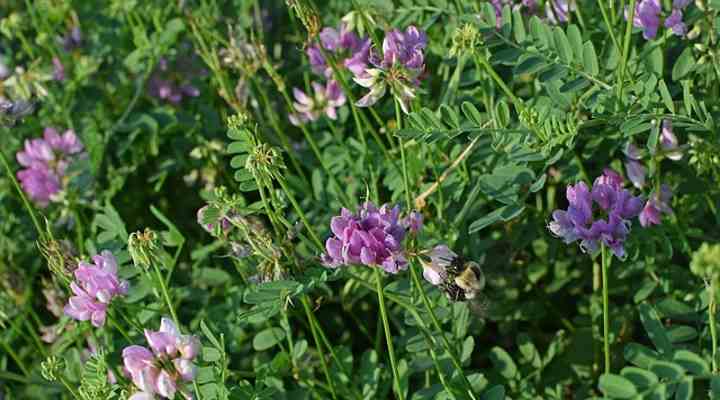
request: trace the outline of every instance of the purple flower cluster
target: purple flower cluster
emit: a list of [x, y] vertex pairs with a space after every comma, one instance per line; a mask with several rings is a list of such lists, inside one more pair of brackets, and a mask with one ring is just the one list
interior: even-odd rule
[[191, 58], [187, 57], [180, 57], [172, 66], [167, 59], [162, 57], [149, 79], [148, 84], [148, 89], [151, 96], [170, 103], [176, 105], [182, 101], [184, 97], [197, 97], [200, 93], [199, 89], [190, 83], [190, 80], [196, 76], [203, 76], [205, 71], [192, 68]]
[[[636, 5], [633, 26], [643, 29], [643, 37], [647, 40], [654, 39], [657, 35], [661, 22], [662, 6], [659, 0], [640, 0]], [[691, 0], [673, 0], [672, 8], [672, 12], [665, 20], [664, 27], [672, 30], [673, 34], [680, 36], [684, 36], [687, 31], [687, 27], [683, 21], [683, 11], [689, 4]], [[626, 19], [628, 12], [626, 9]]]
[[90, 320], [95, 327], [100, 327], [104, 325], [108, 306], [114, 297], [127, 294], [128, 288], [128, 281], [120, 281], [117, 275], [117, 262], [114, 256], [106, 250], [93, 257], [93, 263], [80, 262], [78, 268], [74, 271], [75, 281], [71, 283], [71, 289], [74, 295], [69, 300], [64, 310], [65, 314], [77, 320], [84, 321]]
[[399, 206], [392, 207], [386, 204], [378, 209], [372, 202], [367, 202], [354, 214], [343, 207], [340, 216], [333, 217], [331, 223], [332, 236], [326, 240], [326, 253], [322, 255], [322, 263], [331, 268], [336, 268], [343, 265], [360, 264], [371, 266], [379, 266], [387, 272], [394, 274], [407, 268], [407, 261], [402, 243], [408, 229], [419, 229], [421, 225], [418, 214], [412, 214], [408, 218], [401, 220]]
[[358, 68], [354, 78], [355, 82], [364, 87], [369, 88], [370, 92], [358, 101], [357, 105], [361, 107], [370, 107], [386, 94], [389, 85], [392, 94], [399, 101], [404, 113], [409, 113], [409, 103], [415, 96], [415, 90], [420, 84], [420, 76], [424, 71], [425, 67], [424, 58], [424, 51], [427, 46], [427, 36], [425, 32], [411, 25], [404, 32], [396, 29], [387, 33], [383, 42], [383, 53], [381, 58], [376, 51], [371, 50], [368, 59], [369, 64], [364, 68]]
[[16, 154], [16, 159], [24, 168], [16, 174], [24, 190], [39, 207], [46, 207], [63, 188], [65, 173], [72, 160], [81, 154], [83, 147], [73, 130], [68, 130], [61, 136], [56, 129], [49, 127], [44, 130], [43, 138], [26, 140], [24, 148]]
[[322, 114], [333, 120], [337, 119], [337, 113], [336, 108], [340, 107], [346, 103], [346, 97], [335, 80], [330, 80], [327, 85], [316, 82], [312, 82], [313, 93], [311, 97], [298, 88], [293, 88], [293, 93], [296, 101], [293, 105], [296, 112], [289, 115], [290, 122], [297, 126], [306, 122], [318, 120]]
[[[575, 10], [575, 4], [573, 0], [549, 0], [545, 2], [545, 13], [547, 21], [553, 24], [568, 22], [569, 12]], [[502, 11], [505, 6], [509, 6], [514, 10], [521, 10], [525, 13], [531, 15], [538, 13], [538, 5], [537, 0], [490, 0], [495, 11], [496, 19], [496, 24], [499, 29], [502, 24]]]
[[122, 354], [125, 372], [140, 391], [133, 394], [128, 400], [155, 400], [155, 394], [168, 399], [175, 399], [176, 392], [188, 400], [194, 398], [186, 385], [196, 377], [196, 367], [193, 362], [200, 350], [200, 341], [195, 335], [181, 335], [178, 328], [169, 318], [162, 318], [159, 331], [153, 331], [145, 330], [145, 337], [151, 349], [137, 345], [132, 345], [124, 348]]
[[548, 229], [555, 235], [561, 238], [568, 244], [579, 240], [581, 249], [586, 252], [595, 253], [603, 242], [619, 258], [625, 258], [624, 243], [630, 231], [631, 219], [638, 216], [642, 207], [642, 200], [634, 196], [627, 190], [622, 188], [622, 178], [614, 171], [606, 169], [603, 175], [597, 178], [591, 189], [583, 182], [568, 186], [566, 194], [569, 204], [568, 210], [557, 210], [553, 212], [553, 220], [548, 225]]
[[[343, 23], [339, 29], [329, 27], [325, 27], [319, 34], [322, 47], [326, 52], [331, 53], [337, 56], [345, 67], [354, 73], [360, 73], [364, 69], [368, 59], [371, 42], [367, 37], [360, 38], [357, 34], [348, 29], [347, 25]], [[313, 71], [329, 79], [332, 77], [332, 69], [327, 63], [319, 46], [313, 45], [306, 50]]]

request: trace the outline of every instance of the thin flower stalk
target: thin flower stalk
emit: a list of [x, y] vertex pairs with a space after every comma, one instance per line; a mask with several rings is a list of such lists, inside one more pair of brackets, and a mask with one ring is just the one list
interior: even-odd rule
[[718, 374], [717, 351], [717, 330], [715, 317], [717, 312], [717, 286], [716, 279], [712, 279], [708, 286], [709, 288], [708, 322], [710, 329], [712, 344], [712, 374]]
[[611, 373], [610, 350], [609, 327], [609, 297], [608, 276], [611, 258], [609, 257], [607, 247], [603, 241], [601, 244], [601, 254], [602, 286], [603, 308], [603, 327], [604, 349], [604, 369], [606, 374]]
[[382, 282], [382, 275], [379, 270], [375, 267], [374, 271], [376, 283], [377, 293], [380, 310], [380, 314], [382, 319], [383, 327], [385, 333], [386, 343], [391, 365], [393, 375], [395, 390], [397, 396], [399, 400], [404, 400], [405, 398], [404, 393], [401, 388], [399, 375], [392, 337], [392, 335], [389, 324], [384, 296], [384, 290]]
[[333, 399], [337, 399], [337, 395], [336, 390], [334, 386], [333, 380], [330, 375], [328, 367], [327, 362], [324, 355], [321, 350], [321, 345], [319, 337], [316, 328], [310, 307], [306, 296], [302, 296], [301, 301], [308, 320], [315, 345], [319, 352], [319, 357], [323, 371], [327, 381], [329, 390], [333, 398]]

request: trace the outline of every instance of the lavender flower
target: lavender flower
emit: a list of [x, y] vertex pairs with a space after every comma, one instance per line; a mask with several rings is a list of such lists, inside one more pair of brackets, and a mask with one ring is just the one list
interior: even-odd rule
[[359, 100], [356, 104], [361, 107], [367, 107], [371, 106], [384, 96], [389, 86], [391, 93], [399, 102], [404, 112], [409, 114], [409, 103], [415, 96], [415, 90], [420, 84], [419, 78], [425, 68], [424, 59], [424, 51], [427, 45], [427, 37], [425, 33], [414, 26], [410, 26], [404, 32], [394, 30], [387, 33], [383, 42], [383, 55], [382, 60], [375, 51], [371, 51], [368, 59], [372, 67], [366, 68], [360, 72], [355, 72], [354, 81], [362, 86], [370, 89], [369, 93]]
[[75, 281], [71, 283], [71, 289], [74, 295], [70, 299], [64, 310], [65, 314], [77, 320], [84, 321], [90, 320], [95, 327], [100, 327], [104, 325], [108, 306], [114, 297], [127, 294], [128, 288], [128, 281], [120, 281], [117, 275], [117, 262], [114, 256], [106, 250], [93, 257], [93, 263], [81, 262], [74, 273]]
[[666, 156], [670, 159], [674, 161], [680, 160], [683, 156], [683, 152], [679, 149], [679, 145], [678, 140], [676, 136], [673, 132], [672, 124], [671, 120], [667, 119], [663, 121], [661, 133], [659, 140], [662, 148], [666, 153]]
[[[366, 65], [370, 47], [370, 40], [366, 37], [361, 38], [349, 29], [347, 24], [344, 23], [337, 29], [330, 27], [326, 27], [319, 33], [321, 46], [326, 51], [336, 55], [344, 66], [354, 73], [363, 69]], [[306, 51], [313, 71], [328, 78], [332, 77], [332, 69], [327, 63], [318, 45], [311, 45]]]
[[354, 214], [343, 207], [340, 216], [333, 217], [331, 223], [332, 236], [326, 240], [326, 253], [321, 256], [323, 264], [331, 268], [336, 268], [342, 265], [359, 264], [370, 266], [379, 266], [387, 272], [394, 274], [407, 268], [407, 262], [402, 244], [406, 231], [399, 219], [400, 210], [398, 206], [392, 207], [386, 204], [378, 209], [373, 203], [367, 202]]
[[162, 57], [149, 79], [148, 86], [150, 95], [157, 98], [175, 105], [179, 104], [185, 97], [195, 97], [199, 96], [200, 92], [198, 88], [190, 83], [191, 79], [197, 76], [203, 76], [206, 71], [193, 67], [191, 57], [180, 57], [172, 66], [167, 59]]
[[672, 191], [670, 187], [666, 185], [661, 185], [660, 191], [652, 193], [639, 216], [640, 224], [644, 227], [660, 224], [662, 213], [671, 214], [672, 210], [669, 204], [672, 197]]
[[294, 125], [298, 126], [309, 121], [316, 121], [323, 114], [333, 120], [337, 119], [337, 115], [336, 108], [340, 107], [345, 104], [346, 98], [336, 81], [332, 80], [325, 86], [320, 83], [315, 82], [311, 83], [314, 91], [312, 97], [306, 94], [298, 88], [293, 88], [293, 93], [296, 100], [294, 104], [295, 113], [289, 115], [290, 122]]
[[568, 186], [566, 195], [569, 203], [568, 210], [554, 210], [553, 219], [548, 225], [548, 229], [556, 236], [563, 239], [566, 245], [579, 240], [581, 249], [585, 252], [593, 253], [597, 251], [601, 242], [608, 246], [618, 258], [625, 258], [624, 243], [630, 231], [631, 219], [635, 217], [640, 213], [642, 206], [642, 201], [637, 197], [632, 196], [629, 191], [622, 188], [622, 183], [617, 181], [617, 173], [602, 176], [597, 178], [591, 190], [584, 182]]
[[82, 43], [82, 33], [79, 26], [75, 25], [60, 39], [63, 49], [68, 52], [81, 47]]
[[[660, 25], [661, 7], [659, 0], [640, 0], [636, 5], [633, 23], [634, 26], [643, 29], [643, 37], [647, 40], [653, 39], [656, 37], [658, 29]], [[626, 9], [626, 19], [628, 12]]]
[[57, 81], [64, 81], [66, 76], [65, 75], [65, 70], [64, 66], [61, 61], [58, 57], [53, 57], [52, 61], [53, 65], [53, 79]]
[[402, 220], [402, 225], [412, 233], [416, 234], [422, 229], [423, 225], [423, 217], [421, 213], [416, 211], [412, 211], [407, 217]]
[[17, 176], [23, 188], [32, 200], [41, 207], [46, 207], [63, 188], [65, 173], [71, 161], [79, 156], [83, 148], [73, 130], [67, 130], [62, 136], [53, 128], [49, 127], [44, 130], [43, 139], [26, 140], [24, 149], [16, 154], [17, 161], [25, 168], [18, 172]]
[[636, 188], [641, 189], [644, 187], [647, 172], [645, 167], [640, 161], [641, 158], [640, 151], [631, 141], [627, 146], [625, 152], [627, 158], [625, 164], [627, 175], [630, 180]]
[[687, 28], [683, 20], [683, 11], [677, 8], [673, 8], [671, 15], [665, 20], [664, 26], [669, 29], [677, 36], [684, 36], [687, 32]]
[[570, 0], [551, 0], [546, 3], [546, 16], [548, 21], [553, 24], [568, 22], [569, 12], [575, 10], [575, 5], [574, 1]]
[[153, 331], [145, 330], [145, 337], [152, 350], [138, 345], [132, 345], [125, 348], [122, 353], [125, 370], [139, 391], [132, 395], [128, 400], [153, 400], [155, 394], [168, 399], [174, 399], [177, 392], [186, 399], [193, 399], [188, 384], [196, 377], [196, 367], [193, 362], [200, 350], [200, 341], [196, 336], [180, 334], [179, 329], [169, 318], [162, 318], [159, 331]]

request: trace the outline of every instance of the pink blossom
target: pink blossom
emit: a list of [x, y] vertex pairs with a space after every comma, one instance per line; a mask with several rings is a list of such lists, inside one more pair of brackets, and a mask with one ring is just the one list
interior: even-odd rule
[[105, 250], [92, 258], [94, 263], [80, 262], [78, 268], [74, 271], [75, 281], [71, 283], [71, 289], [73, 293], [64, 309], [65, 314], [77, 320], [84, 321], [90, 320], [95, 327], [100, 327], [104, 325], [108, 306], [114, 297], [127, 294], [128, 288], [128, 283], [117, 278], [117, 263], [115, 258], [109, 251]]

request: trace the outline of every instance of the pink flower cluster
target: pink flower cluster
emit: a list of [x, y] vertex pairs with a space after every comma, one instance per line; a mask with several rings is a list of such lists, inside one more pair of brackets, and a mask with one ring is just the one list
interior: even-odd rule
[[139, 391], [133, 394], [128, 400], [154, 400], [156, 394], [166, 399], [174, 399], [176, 394], [182, 395], [185, 399], [189, 400], [193, 398], [187, 384], [196, 377], [196, 367], [193, 362], [200, 350], [200, 341], [195, 335], [182, 335], [176, 325], [169, 318], [162, 318], [159, 331], [153, 331], [145, 330], [145, 337], [151, 349], [137, 345], [132, 345], [124, 348], [122, 354], [125, 373], [130, 377]]
[[407, 261], [402, 243], [407, 231], [415, 232], [422, 227], [422, 220], [419, 213], [412, 213], [407, 219], [399, 220], [400, 210], [398, 206], [392, 207], [386, 204], [378, 209], [372, 202], [367, 202], [354, 214], [343, 207], [340, 216], [333, 217], [331, 221], [331, 228], [333, 236], [326, 240], [326, 253], [321, 256], [323, 264], [333, 269], [342, 265], [361, 264], [369, 266], [379, 266], [387, 272], [394, 274], [407, 268]]
[[326, 86], [317, 82], [312, 83], [313, 92], [310, 96], [297, 88], [293, 88], [293, 93], [296, 101], [293, 105], [296, 113], [289, 115], [289, 119], [292, 124], [298, 126], [309, 121], [317, 121], [323, 114], [333, 120], [337, 119], [337, 109], [346, 103], [346, 97], [335, 80], [330, 80]]
[[63, 179], [70, 164], [83, 150], [83, 146], [78, 139], [73, 130], [67, 130], [61, 136], [55, 128], [47, 127], [44, 131], [43, 138], [39, 138], [25, 141], [24, 149], [18, 152], [16, 156], [17, 161], [25, 168], [18, 172], [17, 176], [24, 190], [33, 201], [40, 207], [46, 207], [63, 188], [64, 184]]
[[64, 309], [65, 314], [77, 320], [84, 321], [90, 320], [95, 327], [102, 327], [106, 321], [107, 308], [114, 297], [127, 294], [128, 288], [128, 283], [117, 278], [117, 262], [114, 256], [106, 250], [93, 257], [93, 263], [80, 262], [74, 273], [75, 281], [70, 284], [73, 293]]

